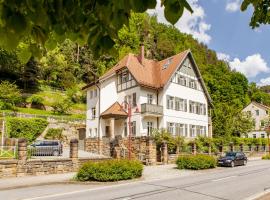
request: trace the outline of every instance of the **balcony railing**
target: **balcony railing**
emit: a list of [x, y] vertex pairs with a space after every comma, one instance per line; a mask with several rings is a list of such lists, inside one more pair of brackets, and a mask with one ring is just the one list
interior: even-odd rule
[[143, 103], [145, 104], [141, 104], [141, 113], [146, 115], [147, 114], [154, 116], [162, 116], [163, 114], [163, 106], [151, 104]]

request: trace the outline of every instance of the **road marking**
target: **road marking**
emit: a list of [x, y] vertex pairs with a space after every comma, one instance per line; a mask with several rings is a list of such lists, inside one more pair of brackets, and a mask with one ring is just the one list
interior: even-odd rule
[[236, 176], [227, 176], [229, 177], [225, 177], [217, 179], [212, 180], [213, 182], [220, 181], [228, 179], [238, 177]]
[[77, 190], [75, 191], [62, 193], [47, 195], [40, 196], [28, 198], [22, 199], [20, 200], [34, 200], [50, 198], [63, 196], [75, 194], [87, 192], [91, 191], [95, 191], [104, 189], [113, 188], [117, 187], [124, 186], [136, 183], [139, 183], [137, 182], [131, 182], [129, 183], [125, 183], [114, 185], [105, 186], [101, 187], [94, 188], [81, 190]]

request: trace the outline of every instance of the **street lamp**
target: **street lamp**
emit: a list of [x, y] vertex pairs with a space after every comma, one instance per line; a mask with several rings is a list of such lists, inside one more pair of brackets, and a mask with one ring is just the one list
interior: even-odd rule
[[[128, 125], [129, 129], [128, 142], [128, 158], [130, 161], [131, 157], [131, 131], [132, 133], [131, 126], [131, 122], [132, 110], [132, 106], [130, 102], [124, 101], [121, 105], [122, 109], [127, 107], [128, 115]], [[139, 110], [137, 106], [136, 107], [136, 111], [135, 109], [134, 113], [139, 113]]]

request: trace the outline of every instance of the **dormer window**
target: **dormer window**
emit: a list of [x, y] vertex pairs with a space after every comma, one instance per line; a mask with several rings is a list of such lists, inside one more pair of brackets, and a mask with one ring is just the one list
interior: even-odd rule
[[162, 70], [167, 69], [167, 68], [172, 62], [172, 58], [168, 58], [165, 64], [163, 65]]
[[130, 72], [125, 68], [125, 69], [120, 70], [117, 75], [117, 88], [118, 92], [124, 90], [128, 89], [137, 85], [136, 82]]

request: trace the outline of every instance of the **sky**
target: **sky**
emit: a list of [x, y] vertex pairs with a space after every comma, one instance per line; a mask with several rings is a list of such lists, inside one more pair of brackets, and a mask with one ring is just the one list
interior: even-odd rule
[[[250, 82], [255, 82], [261, 86], [270, 84], [270, 25], [263, 25], [256, 29], [252, 29], [249, 24], [253, 11], [253, 7], [249, 6], [248, 10], [244, 12], [239, 11], [242, 0], [188, 0], [193, 9], [193, 14], [190, 14], [187, 10], [175, 25], [180, 31], [190, 34], [199, 41], [207, 45], [211, 49], [216, 51], [219, 59], [225, 60], [230, 63], [231, 68], [244, 74]], [[156, 9], [147, 11], [151, 14], [156, 14], [160, 22], [164, 23], [168, 23], [164, 17], [164, 11], [162, 7], [160, 7], [160, 0], [158, 2]]]

